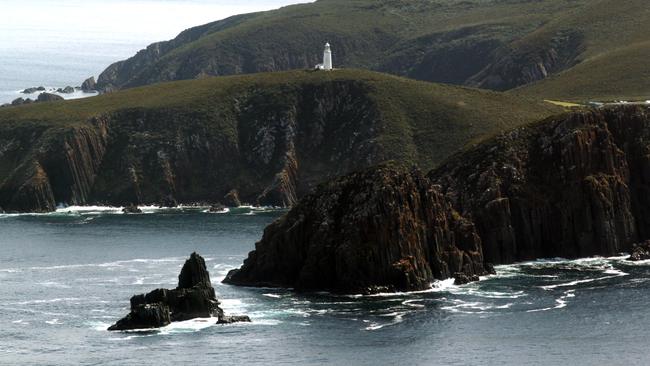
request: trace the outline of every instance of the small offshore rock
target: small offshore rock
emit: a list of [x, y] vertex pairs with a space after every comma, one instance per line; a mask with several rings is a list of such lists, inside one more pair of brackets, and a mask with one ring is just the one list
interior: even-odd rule
[[234, 189], [231, 190], [231, 191], [224, 196], [224, 202], [227, 207], [235, 208], [241, 206], [241, 201], [240, 199], [238, 190]]
[[84, 92], [94, 92], [96, 89], [96, 82], [94, 77], [90, 77], [83, 82], [81, 86], [81, 90]]
[[38, 96], [37, 101], [38, 102], [49, 102], [63, 100], [64, 98], [60, 96], [54, 94], [48, 93], [42, 93]]
[[464, 273], [458, 272], [454, 274], [454, 285], [464, 285], [472, 282], [476, 282], [480, 280], [479, 276], [477, 275], [468, 275]]
[[25, 104], [25, 99], [21, 97], [14, 99], [11, 103], [12, 106], [16, 106], [20, 105]]
[[76, 88], [69, 86], [64, 87], [66, 88], [58, 88], [57, 91], [58, 93], [69, 94], [74, 93], [75, 89]]
[[231, 324], [241, 322], [251, 322], [251, 320], [249, 316], [241, 316], [234, 315], [230, 316], [223, 316], [218, 318], [217, 324]]
[[633, 245], [632, 253], [628, 259], [628, 260], [633, 261], [639, 261], [650, 260], [650, 240], [637, 244]]
[[203, 258], [195, 252], [187, 259], [181, 271], [177, 288], [173, 289], [157, 289], [145, 294], [135, 295], [130, 300], [131, 312], [108, 329], [113, 331], [154, 328], [164, 326], [172, 322], [189, 320], [195, 318], [224, 317], [224, 312], [220, 307]]
[[123, 208], [122, 212], [126, 214], [141, 214], [142, 212], [142, 210], [136, 205], [132, 203], [130, 204], [129, 204]]
[[215, 204], [211, 205], [209, 212], [214, 213], [219, 213], [224, 212], [227, 208], [226, 206], [220, 203]]
[[40, 87], [35, 87], [27, 88], [20, 93], [24, 94], [32, 94], [38, 91], [43, 91], [47, 90], [42, 86], [38, 86]]

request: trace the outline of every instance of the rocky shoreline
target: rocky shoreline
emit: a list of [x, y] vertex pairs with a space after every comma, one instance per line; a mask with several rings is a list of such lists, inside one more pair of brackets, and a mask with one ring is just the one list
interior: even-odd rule
[[[611, 256], [632, 251], [634, 245], [650, 238], [650, 114], [650, 109], [638, 105], [576, 112], [508, 132], [458, 154], [427, 175], [391, 163], [338, 179], [323, 185], [269, 227], [241, 267], [229, 273], [224, 282], [244, 286], [277, 286], [309, 291], [323, 290], [346, 293], [365, 293], [427, 289], [433, 279], [458, 278], [460, 284], [490, 271], [491, 264], [506, 264], [533, 259], [555, 257], [574, 258], [594, 256]], [[645, 258], [647, 247], [635, 246], [635, 257]]]

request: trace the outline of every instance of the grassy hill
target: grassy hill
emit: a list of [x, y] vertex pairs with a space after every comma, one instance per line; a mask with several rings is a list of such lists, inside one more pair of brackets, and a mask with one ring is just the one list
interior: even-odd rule
[[[568, 10], [581, 8], [589, 0], [547, 0], [539, 1], [469, 0], [465, 1], [449, 0], [422, 1], [418, 0], [320, 0], [313, 3], [285, 7], [278, 10], [238, 16], [187, 30], [171, 41], [153, 44], [129, 60], [112, 65], [98, 79], [102, 87], [132, 87], [161, 81], [198, 78], [208, 75], [221, 75], [305, 68], [310, 68], [320, 61], [323, 44], [327, 41], [333, 43], [335, 64], [342, 67], [367, 68], [423, 80], [473, 85], [487, 84], [485, 80], [494, 79], [493, 74], [477, 76], [483, 70], [498, 62], [503, 54], [509, 52], [514, 43]], [[494, 89], [509, 89], [510, 83], [503, 82], [486, 85]], [[523, 69], [527, 65], [512, 65]], [[520, 79], [515, 86], [527, 81]]]
[[[320, 61], [322, 47], [326, 40], [333, 44], [335, 64], [341, 67], [366, 68], [416, 79], [500, 90], [509, 90], [547, 79], [522, 92], [539, 98], [600, 99], [614, 95], [621, 97], [644, 95], [648, 85], [648, 68], [643, 60], [648, 54], [647, 34], [650, 30], [650, 8], [644, 0], [383, 0], [320, 0], [313, 3], [290, 6], [272, 11], [242, 15], [187, 30], [171, 41], [154, 44], [129, 59], [110, 66], [99, 78], [100, 86], [106, 88], [127, 88], [163, 81], [200, 78], [209, 75], [223, 75], [309, 68]], [[607, 87], [612, 81], [616, 82], [611, 90]]]
[[502, 93], [423, 82], [367, 71], [350, 69], [331, 72], [296, 71], [212, 78], [156, 84], [86, 99], [46, 103], [0, 109], [0, 207], [26, 210], [51, 208], [54, 203], [93, 203], [158, 202], [169, 195], [182, 202], [217, 201], [234, 188], [250, 203], [290, 204], [322, 180], [387, 160], [397, 160], [406, 164], [416, 163], [425, 168], [432, 167], [462, 146], [511, 127], [537, 120], [559, 111], [557, 107]]
[[577, 59], [576, 65], [538, 82], [518, 88], [514, 92], [529, 96], [572, 101], [629, 99], [633, 100], [650, 99], [650, 42], [647, 37], [650, 31], [650, 8], [647, 2], [639, 0], [602, 0], [593, 2], [580, 11], [570, 12], [542, 28], [540, 32], [545, 34], [557, 32], [563, 29], [570, 29], [581, 34], [584, 39], [583, 44], [584, 49]]

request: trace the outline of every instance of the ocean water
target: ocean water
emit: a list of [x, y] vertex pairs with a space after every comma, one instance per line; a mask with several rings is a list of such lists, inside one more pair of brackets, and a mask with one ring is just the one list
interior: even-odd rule
[[[85, 79], [91, 76], [97, 77], [105, 68], [114, 62], [127, 58], [154, 42], [171, 39], [185, 29], [238, 14], [272, 9], [291, 4], [310, 2], [305, 0], [248, 0], [244, 2], [228, 0], [36, 0], [24, 1], [0, 0], [0, 105], [21, 97], [37, 98], [37, 94], [26, 95], [19, 92], [29, 87], [62, 88], [66, 86], [80, 86]], [[77, 92], [71, 95], [61, 94], [65, 98], [79, 98], [93, 95]]]
[[[0, 215], [0, 365], [122, 365], [145, 364], [173, 365], [190, 364], [266, 365], [273, 364], [316, 365], [642, 365], [650, 364], [647, 331], [650, 327], [650, 262], [627, 262], [624, 257], [571, 260], [554, 259], [497, 267], [498, 274], [464, 286], [454, 286], [452, 280], [436, 282], [429, 291], [371, 296], [337, 296], [326, 294], [298, 294], [284, 289], [252, 289], [224, 285], [219, 282], [230, 269], [239, 266], [266, 226], [284, 211], [244, 208], [213, 215], [200, 208], [167, 210], [147, 208], [144, 215], [122, 215], [118, 209], [73, 208], [46, 215]], [[222, 307], [229, 313], [251, 315], [252, 324], [216, 325], [216, 319], [199, 319], [175, 324], [154, 332], [107, 332], [106, 328], [128, 312], [129, 297], [160, 287], [174, 287], [182, 264], [193, 250], [204, 255]]]

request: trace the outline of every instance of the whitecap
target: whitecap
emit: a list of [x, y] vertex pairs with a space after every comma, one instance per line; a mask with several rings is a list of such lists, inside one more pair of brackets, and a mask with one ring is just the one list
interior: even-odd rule
[[564, 308], [566, 307], [568, 302], [567, 299], [575, 297], [575, 290], [569, 290], [563, 293], [565, 294], [559, 298], [555, 300], [556, 305], [552, 307], [550, 307], [538, 309], [527, 310], [526, 312], [528, 313], [541, 312], [558, 309]]
[[46, 321], [44, 322], [50, 325], [59, 325], [64, 324], [58, 320], [60, 319], [54, 318], [56, 319], [48, 320], [50, 321]]
[[425, 305], [420, 303], [423, 300], [416, 299], [412, 299], [410, 300], [406, 300], [402, 302], [403, 305], [408, 306], [414, 308], [425, 308]]
[[264, 293], [266, 294], [262, 294], [262, 296], [271, 297], [269, 298], [274, 298], [278, 299], [281, 298], [281, 295], [268, 293]]
[[379, 316], [388, 317], [393, 317], [392, 321], [385, 323], [375, 322], [377, 321], [364, 320], [364, 322], [370, 324], [363, 330], [371, 331], [378, 330], [389, 326], [393, 326], [403, 322], [406, 312], [393, 312], [386, 314], [382, 314]]

